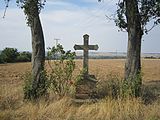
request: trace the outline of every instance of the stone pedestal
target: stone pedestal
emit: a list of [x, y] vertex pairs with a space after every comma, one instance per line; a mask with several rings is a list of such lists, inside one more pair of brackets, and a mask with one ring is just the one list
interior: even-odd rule
[[82, 77], [82, 79], [77, 83], [76, 90], [75, 98], [78, 99], [85, 99], [83, 100], [88, 99], [94, 99], [95, 97], [95, 90], [97, 81], [94, 75], [90, 75]]

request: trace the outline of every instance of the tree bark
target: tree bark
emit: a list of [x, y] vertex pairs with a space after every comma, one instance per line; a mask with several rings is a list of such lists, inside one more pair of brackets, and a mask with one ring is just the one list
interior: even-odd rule
[[[45, 94], [45, 82], [43, 78], [40, 78], [43, 76], [41, 75], [44, 69], [45, 57], [45, 48], [43, 32], [39, 16], [38, 14], [34, 19], [33, 22], [31, 26], [32, 42], [32, 69], [33, 81], [32, 85], [33, 93], [34, 96], [32, 97], [38, 98], [40, 94], [37, 92], [41, 92], [37, 90], [42, 89]], [[40, 93], [41, 94], [43, 94], [44, 93]], [[44, 87], [44, 91], [43, 89]]]
[[33, 7], [33, 9], [29, 7], [28, 9], [26, 6], [27, 12], [28, 22], [31, 29], [32, 41], [32, 75], [33, 79], [31, 84], [31, 88], [28, 92], [27, 90], [24, 97], [26, 99], [31, 99], [35, 100], [40, 98], [40, 97], [45, 95], [46, 93], [46, 81], [44, 73], [45, 55], [45, 46], [43, 32], [41, 23], [39, 15], [38, 7], [39, 6], [32, 1], [30, 1], [28, 2], [31, 7]]
[[139, 94], [141, 82], [141, 75], [140, 77], [141, 69], [141, 41], [143, 33], [143, 31], [141, 27], [141, 18], [139, 13], [137, 0], [125, 0], [126, 12], [127, 23], [128, 39], [127, 57], [125, 65], [125, 80], [130, 80], [134, 82], [138, 79], [138, 86], [136, 86], [135, 91], [136, 97]]

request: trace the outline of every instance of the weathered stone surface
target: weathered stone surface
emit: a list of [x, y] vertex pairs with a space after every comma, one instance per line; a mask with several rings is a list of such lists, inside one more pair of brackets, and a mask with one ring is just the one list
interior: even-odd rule
[[96, 50], [98, 49], [98, 45], [89, 45], [89, 34], [88, 36], [87, 34], [83, 36], [84, 40], [84, 45], [75, 45], [74, 48], [76, 50], [82, 50], [84, 51], [83, 56], [83, 68], [85, 71], [82, 78], [81, 79], [77, 84], [76, 89], [76, 93], [75, 98], [78, 99], [84, 99], [82, 100], [87, 99], [85, 100], [90, 99], [94, 98], [94, 89], [95, 91], [97, 81], [94, 75], [89, 75], [88, 72], [89, 65], [88, 64], [88, 51], [91, 50]]
[[83, 36], [84, 40], [84, 45], [75, 45], [74, 48], [76, 50], [83, 50], [84, 51], [83, 54], [83, 69], [85, 69], [85, 73], [83, 74], [88, 75], [88, 54], [89, 50], [98, 50], [98, 45], [89, 45], [89, 35], [86, 34]]
[[90, 99], [94, 98], [94, 95], [96, 86], [97, 80], [96, 80], [94, 75], [90, 75], [92, 76], [84, 77], [82, 78], [84, 79], [82, 79], [77, 83], [76, 92], [75, 98], [80, 99]]

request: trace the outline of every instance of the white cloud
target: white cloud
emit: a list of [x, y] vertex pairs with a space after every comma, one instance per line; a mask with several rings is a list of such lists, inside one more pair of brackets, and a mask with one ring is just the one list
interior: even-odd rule
[[[0, 21], [0, 38], [1, 36], [0, 43], [0, 49], [4, 49], [6, 47], [12, 47], [19, 48], [21, 50], [30, 50], [31, 48], [30, 34], [29, 27], [27, 27], [24, 14], [23, 13], [20, 9], [16, 8], [18, 9], [8, 9], [6, 15], [7, 16], [3, 19], [1, 16]], [[2, 15], [3, 14], [3, 10], [0, 10], [0, 15]]]
[[65, 7], [73, 5], [71, 6], [73, 7], [77, 7], [77, 5], [73, 4], [70, 2], [63, 0], [48, 0], [46, 3], [47, 6], [61, 6]]
[[[116, 28], [113, 22], [108, 23], [106, 19], [104, 11], [100, 9], [100, 10], [93, 9], [91, 10], [86, 9], [80, 10], [79, 9], [74, 11], [70, 10], [49, 11], [42, 14], [41, 13], [43, 25], [45, 33], [46, 42], [46, 46], [54, 45], [54, 38], [59, 38], [61, 39], [60, 43], [65, 45], [63, 46], [68, 49], [72, 49], [75, 43], [76, 44], [77, 43], [82, 44], [82, 35], [86, 33], [87, 33], [91, 36], [91, 40], [90, 43], [95, 44], [99, 44], [100, 48], [100, 51], [111, 51], [116, 50], [113, 45], [115, 41], [114, 40], [118, 38], [119, 34], [122, 37], [121, 42], [118, 41], [117, 43], [124, 43], [122, 42], [124, 38], [122, 34], [118, 33]], [[124, 51], [126, 47], [126, 44], [123, 45], [123, 49], [119, 47], [115, 44], [119, 50]], [[116, 34], [112, 38], [112, 32]], [[107, 44], [105, 43], [108, 42]]]
[[[90, 35], [90, 44], [99, 44], [99, 51], [126, 51], [127, 45], [127, 33], [118, 32], [117, 33], [118, 29], [113, 22], [108, 22], [104, 14], [110, 14], [114, 10], [113, 6], [113, 2], [108, 1], [108, 4], [102, 4], [104, 3], [99, 4], [95, 7], [88, 7], [90, 8], [85, 7], [81, 8], [79, 5], [73, 4], [70, 2], [64, 2], [64, 0], [48, 0], [45, 7], [40, 16], [41, 16], [42, 24], [44, 32], [46, 47], [55, 45], [54, 38], [61, 38], [60, 43], [67, 49], [73, 49], [74, 44], [83, 44], [82, 36], [87, 33]], [[0, 44], [0, 49], [7, 47], [14, 47], [20, 50], [31, 50], [31, 39], [30, 30], [26, 24], [25, 17], [22, 10], [17, 8], [18, 9], [8, 9], [6, 18], [4, 19], [0, 18], [0, 37], [1, 35]], [[150, 34], [149, 34], [152, 38], [152, 33], [155, 43], [151, 46], [151, 43], [146, 40], [145, 45], [143, 42], [143, 51], [152, 51], [156, 48], [152, 46], [157, 46], [158, 36], [159, 35], [154, 33], [160, 32], [158, 28], [157, 30]], [[0, 16], [4, 12], [0, 10]], [[157, 47], [156, 51], [160, 51], [159, 47]], [[89, 2], [93, 2], [90, 0], [83, 0]]]

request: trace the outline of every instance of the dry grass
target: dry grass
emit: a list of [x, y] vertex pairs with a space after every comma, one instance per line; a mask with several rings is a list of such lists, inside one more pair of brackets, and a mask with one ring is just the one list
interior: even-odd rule
[[[160, 118], [160, 97], [159, 99], [160, 93], [160, 60], [142, 60], [142, 64], [144, 84], [146, 86], [145, 91], [144, 97], [150, 99], [154, 99], [148, 104], [144, 104], [144, 100], [138, 99], [124, 99], [126, 100], [118, 99], [114, 100], [110, 98], [106, 98], [101, 100], [96, 103], [90, 104], [84, 104], [80, 106], [75, 105], [70, 98], [64, 98], [60, 100], [51, 100], [47, 103], [43, 101], [37, 104], [23, 102], [23, 91], [22, 86], [23, 82], [20, 76], [26, 72], [31, 70], [31, 63], [24, 63], [10, 64], [0, 65], [0, 120], [159, 120]], [[123, 76], [124, 66], [124, 60], [90, 60], [90, 73], [95, 74], [98, 80], [105, 80], [108, 73], [114, 73]], [[77, 68], [74, 74], [77, 75], [82, 65], [80, 60], [76, 61]]]
[[115, 100], [108, 98], [102, 100], [96, 103], [92, 104], [86, 104], [79, 106], [73, 105], [71, 99], [69, 98], [64, 98], [58, 101], [55, 101], [49, 104], [49, 105], [43, 102], [41, 102], [38, 104], [27, 103], [23, 103], [19, 108], [15, 109], [6, 109], [0, 112], [0, 119], [3, 120], [159, 120], [160, 118], [159, 110], [160, 108], [160, 104], [156, 102], [150, 105], [144, 105], [141, 100], [137, 99]]

